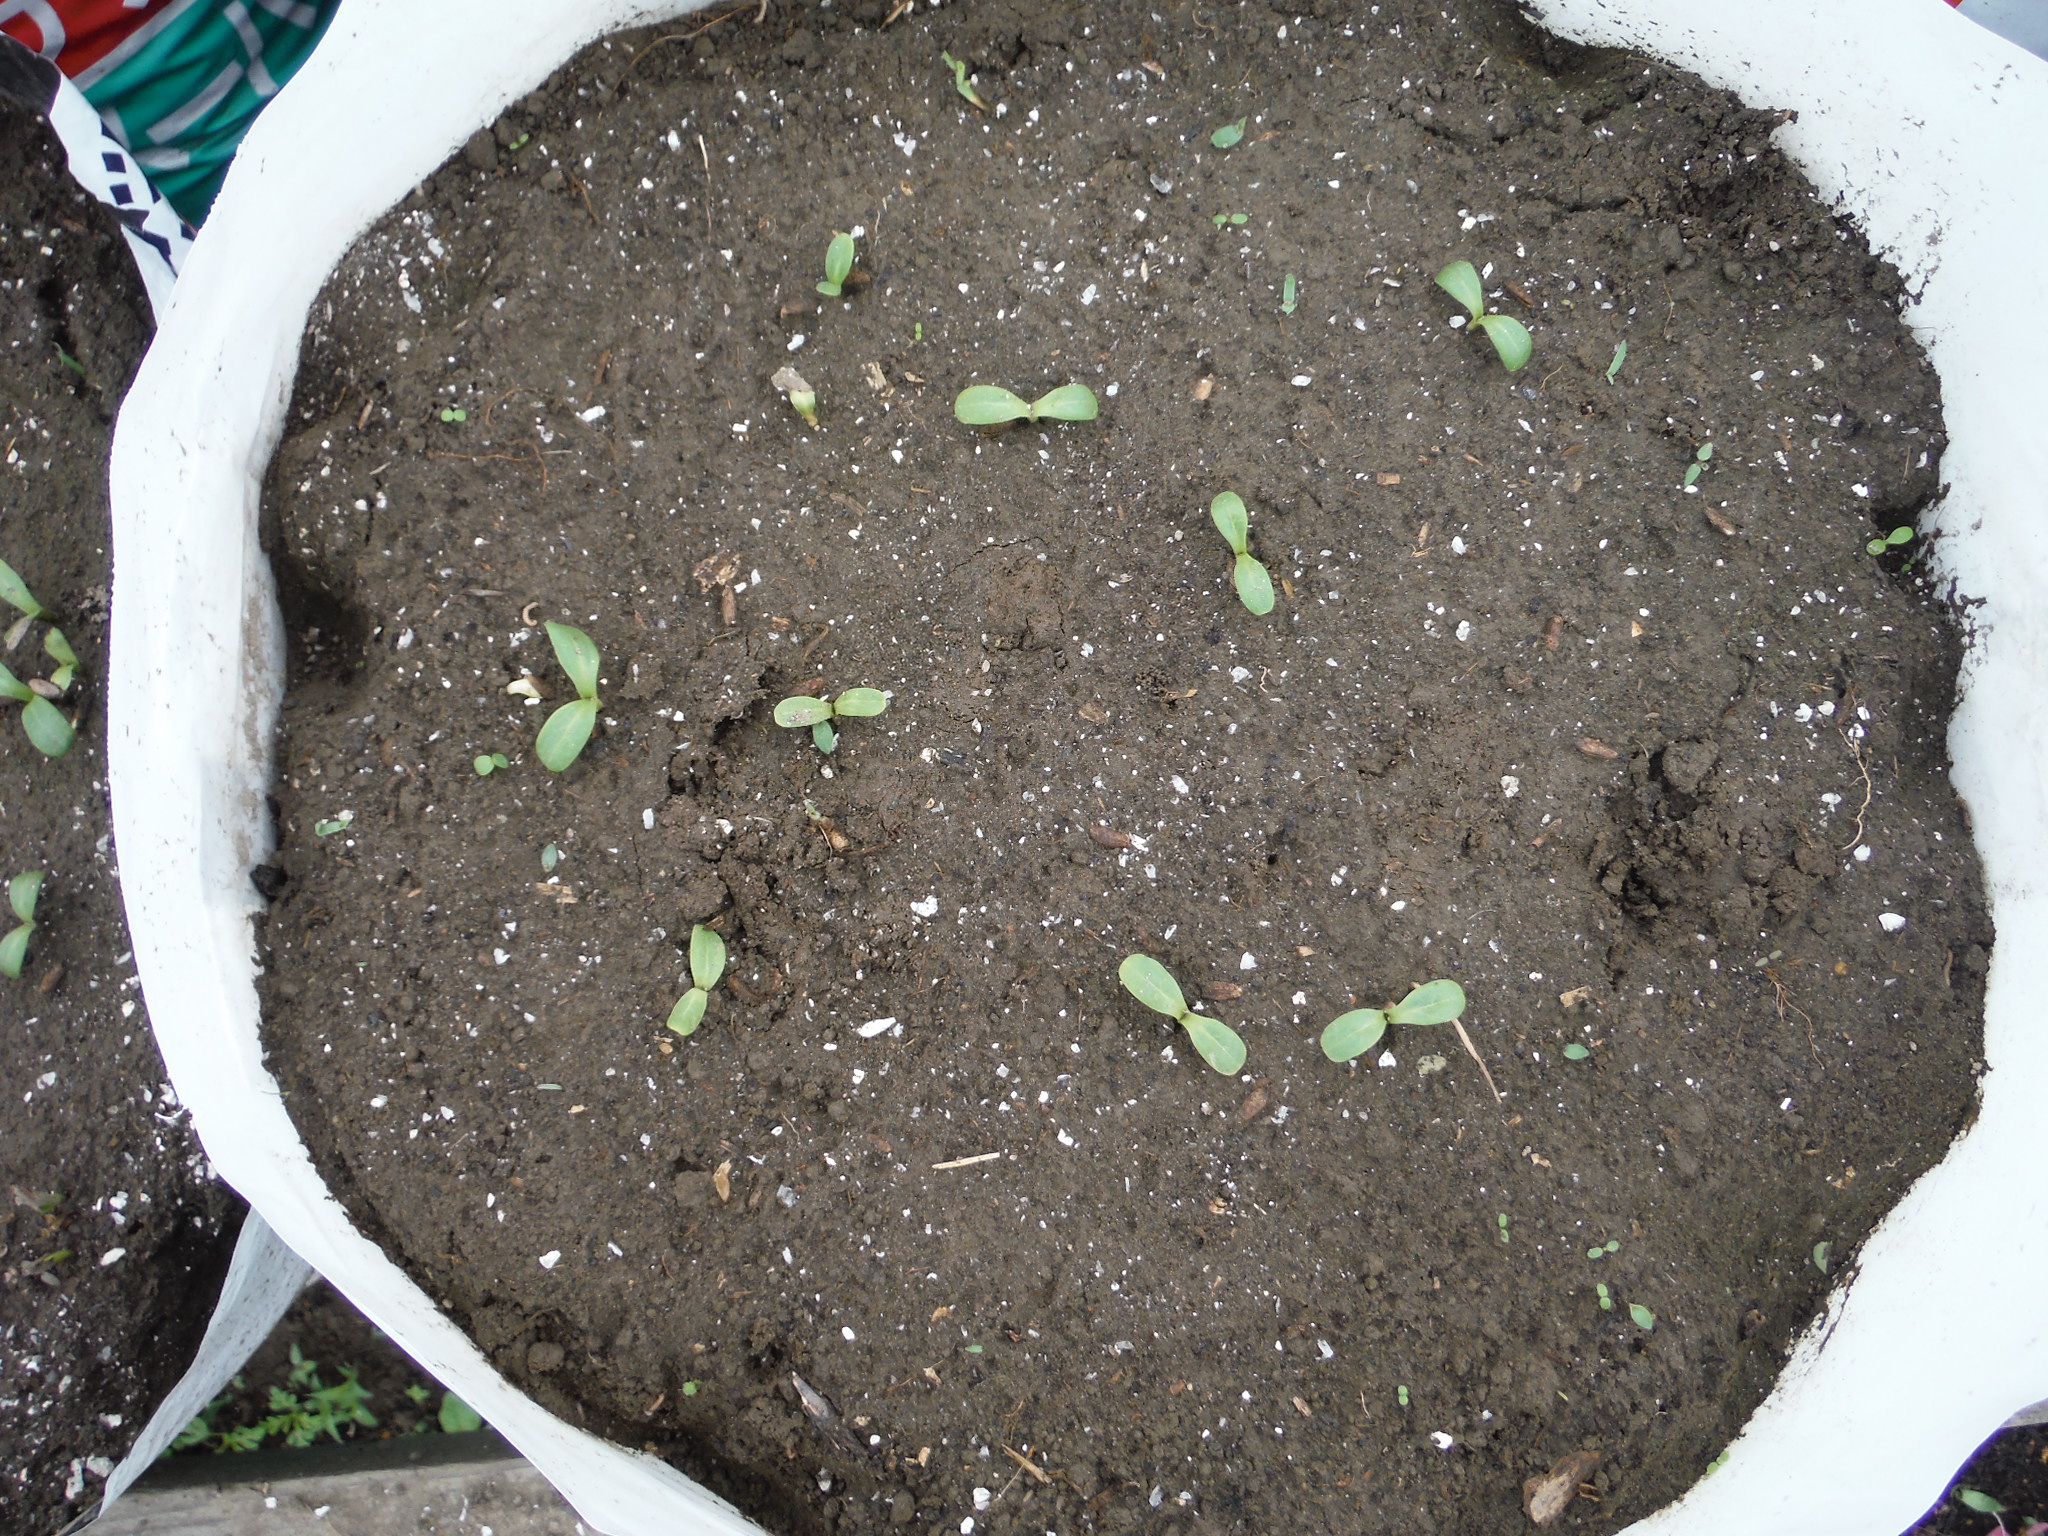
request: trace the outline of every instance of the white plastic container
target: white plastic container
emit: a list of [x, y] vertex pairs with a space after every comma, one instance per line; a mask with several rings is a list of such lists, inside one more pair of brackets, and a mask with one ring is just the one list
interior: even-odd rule
[[[1982, 1115], [1875, 1235], [1719, 1472], [1634, 1531], [1661, 1536], [1804, 1536], [1821, 1527], [1891, 1536], [1916, 1518], [1981, 1438], [2048, 1391], [2048, 791], [2048, 374], [2027, 344], [2048, 220], [2038, 155], [2048, 140], [2048, 65], [1927, 0], [1720, 0], [1537, 0], [1541, 15], [1566, 36], [1660, 55], [1760, 105], [1798, 111], [1778, 140], [1899, 265], [1916, 297], [1912, 318], [1943, 376], [1950, 439], [1934, 560], [1980, 607], [1952, 742], [1957, 784], [1974, 814], [1999, 939], [1990, 974]], [[564, 7], [553, 0], [350, 0], [314, 57], [256, 125], [193, 252], [119, 421], [112, 460], [115, 566], [109, 762], [124, 891], [142, 979], [165, 1062], [214, 1164], [289, 1244], [430, 1371], [478, 1408], [608, 1536], [754, 1531], [725, 1505], [654, 1459], [605, 1443], [551, 1416], [509, 1384], [388, 1258], [356, 1233], [314, 1169], [261, 1058], [250, 924], [257, 902], [246, 872], [266, 851], [263, 806], [283, 671], [278, 612], [256, 535], [260, 481], [283, 424], [304, 319], [321, 283], [352, 241], [475, 130], [595, 36], [690, 8], [606, 0]]]

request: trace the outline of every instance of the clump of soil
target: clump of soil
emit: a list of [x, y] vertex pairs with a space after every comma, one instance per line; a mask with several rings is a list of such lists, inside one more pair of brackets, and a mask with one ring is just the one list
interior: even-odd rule
[[[734, 14], [591, 48], [362, 240], [319, 302], [265, 518], [295, 637], [266, 940], [268, 1038], [300, 1126], [349, 1208], [543, 1404], [631, 1444], [651, 1444], [777, 1529], [1492, 1529], [1521, 1520], [1522, 1483], [1580, 1448], [1601, 1453], [1565, 1523], [1611, 1529], [1671, 1499], [1721, 1451], [1872, 1224], [1962, 1125], [1970, 1106], [1989, 921], [1942, 751], [1960, 640], [1899, 552], [1864, 551], [1938, 492], [1939, 385], [1897, 315], [1898, 283], [1770, 145], [1778, 120], [1644, 59], [1565, 48], [1492, 5], [1247, 8], [1163, 19], [1145, 6], [968, 5], [894, 19], [879, 5]], [[1501, 1102], [1447, 1028], [1395, 1030], [1383, 1054], [1344, 1068], [1317, 1048], [1329, 1018], [1452, 976]], [[567, 689], [539, 624], [583, 626], [605, 656], [600, 733], [568, 773], [544, 772], [530, 744]], [[1221, 1079], [1114, 981], [1137, 951], [1155, 955], [1249, 1044], [1242, 1077]], [[1100, 420], [979, 435], [951, 416], [968, 383], [1038, 393], [1073, 380], [1096, 390]], [[1510, 376], [1430, 279], [1459, 257], [1535, 332], [1535, 362]], [[893, 693], [827, 757], [769, 718], [780, 697], [864, 685]], [[1267, 619], [1240, 606], [1206, 504], [1238, 491], [1281, 598]], [[721, 930], [733, 964], [694, 1037], [664, 1031], [694, 924]], [[842, 301], [815, 293], [831, 231], [859, 226], [862, 284]], [[817, 389], [816, 430], [769, 383], [788, 363]], [[972, 65], [992, 111], [961, 100], [940, 50]]]
[[[54, 1533], [79, 1513], [191, 1359], [223, 1275], [242, 1207], [213, 1177], [157, 1056], [139, 991], [119, 892], [104, 775], [106, 647], [110, 570], [105, 468], [114, 412], [152, 331], [148, 305], [112, 217], [71, 182], [61, 146], [38, 117], [0, 100], [0, 553], [57, 618], [80, 660], [82, 682], [62, 706], [76, 718], [76, 742], [62, 760], [45, 759], [27, 740], [16, 704], [0, 706], [0, 883], [36, 868], [47, 872], [23, 976], [0, 980], [0, 1081], [9, 1101], [0, 1123], [0, 1437], [10, 1530]], [[41, 624], [0, 662], [21, 677], [48, 676]]]

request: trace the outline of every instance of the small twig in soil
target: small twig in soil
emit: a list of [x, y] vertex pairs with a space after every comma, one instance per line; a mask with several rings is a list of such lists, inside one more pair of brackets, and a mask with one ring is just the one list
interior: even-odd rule
[[475, 455], [448, 453], [430, 450], [426, 456], [433, 458], [479, 462], [496, 460], [536, 466], [540, 469], [542, 480], [541, 489], [545, 492], [548, 486], [548, 475], [540, 449], [533, 448], [530, 456], [502, 454], [489, 454]]
[[579, 194], [588, 214], [596, 225], [602, 228], [602, 222], [596, 214], [590, 198], [587, 185], [579, 178], [572, 173], [564, 172], [570, 185]]
[[881, 28], [885, 29], [913, 7], [915, 0], [897, 0], [897, 2], [881, 24]]
[[[1007, 1445], [1003, 1445], [1000, 1449], [1042, 1485], [1050, 1485], [1051, 1478], [1043, 1469], [1021, 1454]], [[906, 6], [910, 0], [905, 0]]]
[[701, 133], [696, 135], [706, 175], [705, 209], [707, 229], [707, 239], [712, 238], [712, 171], [704, 138]]
[[828, 622], [820, 631], [803, 649], [800, 659], [807, 662], [815, 650], [831, 633], [831, 627]]
[[1780, 1024], [1785, 1024], [1787, 1011], [1798, 1014], [1805, 1024], [1809, 1050], [1817, 1064], [1822, 1064], [1813, 1036], [1813, 1021], [1810, 1015], [1790, 1000], [1789, 994], [1774, 968], [1766, 967], [1764, 973], [1774, 987], [1774, 999]]
[[718, 24], [734, 16], [743, 14], [747, 8], [744, 4], [730, 11], [722, 13], [689, 32], [665, 35], [654, 40], [633, 57], [622, 73], [622, 77], [630, 75], [637, 64], [656, 48], [667, 43], [692, 41]]
[[1845, 743], [1851, 751], [1860, 773], [1864, 788], [1864, 798], [1855, 815], [1855, 830], [1850, 840], [1839, 847], [1837, 851], [1846, 851], [1860, 843], [1864, 835], [1864, 819], [1873, 797], [1873, 786], [1865, 755], [1861, 749], [1848, 734], [1845, 728], [1840, 733]]
[[1504, 1102], [1503, 1097], [1460, 1019], [1454, 1019], [1450, 1021], [1468, 1054], [1479, 1068], [1497, 1104]]
[[1000, 1150], [937, 1163], [931, 1165], [934, 1171], [948, 1170], [973, 1165], [998, 1159], [1003, 1155]]

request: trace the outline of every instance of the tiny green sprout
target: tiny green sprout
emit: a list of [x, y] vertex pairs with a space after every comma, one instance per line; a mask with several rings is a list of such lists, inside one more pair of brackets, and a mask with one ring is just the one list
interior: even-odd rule
[[680, 1390], [684, 1397], [693, 1397], [698, 1394], [703, 1384], [700, 1380], [689, 1380], [682, 1384]]
[[532, 140], [530, 132], [521, 132], [518, 136], [507, 148], [508, 153], [516, 153]]
[[18, 875], [9, 882], [8, 892], [9, 906], [18, 923], [17, 927], [0, 939], [0, 974], [10, 979], [18, 979], [25, 961], [29, 942], [38, 926], [34, 918], [38, 898], [46, 876], [44, 871], [34, 871]]
[[442, 1431], [450, 1434], [472, 1432], [482, 1428], [484, 1421], [476, 1411], [453, 1393], [444, 1393], [437, 1416], [437, 1420]]
[[794, 368], [784, 365], [771, 378], [771, 385], [785, 392], [792, 408], [814, 429], [818, 426], [816, 411], [816, 395], [814, 389]]
[[1284, 275], [1281, 310], [1284, 315], [1290, 316], [1295, 312], [1297, 287], [1295, 275], [1291, 272]]
[[1224, 125], [1214, 130], [1210, 136], [1210, 141], [1215, 148], [1227, 150], [1236, 146], [1242, 140], [1249, 117], [1244, 117], [1234, 123]]
[[1533, 350], [1530, 334], [1522, 323], [1509, 316], [1486, 313], [1484, 292], [1478, 273], [1469, 261], [1459, 260], [1449, 264], [1436, 275], [1436, 283], [1470, 311], [1472, 325], [1484, 331], [1494, 346], [1508, 372], [1516, 372], [1528, 364]]
[[1604, 1283], [1596, 1283], [1596, 1295], [1599, 1305], [1603, 1311], [1611, 1311], [1613, 1307], [1613, 1301], [1608, 1286]]
[[1637, 1327], [1645, 1332], [1653, 1331], [1656, 1324], [1655, 1314], [1647, 1307], [1640, 1303], [1629, 1303], [1628, 1310], [1631, 1318]]
[[549, 620], [545, 626], [558, 661], [579, 695], [577, 699], [558, 708], [542, 726], [536, 742], [536, 755], [552, 772], [561, 773], [576, 761], [593, 731], [600, 703], [597, 690], [600, 653], [584, 630]]
[[44, 651], [59, 664], [50, 676], [49, 683], [61, 693], [69, 689], [79, 667], [78, 658], [60, 629], [53, 627], [46, 632], [44, 639]]
[[313, 827], [317, 836], [324, 838], [343, 832], [352, 824], [354, 813], [352, 809], [343, 809], [334, 818], [317, 821]]
[[784, 699], [776, 705], [773, 714], [776, 725], [791, 729], [811, 727], [814, 745], [822, 752], [831, 753], [836, 749], [837, 735], [831, 723], [834, 718], [847, 717], [860, 718], [878, 716], [887, 709], [888, 696], [874, 688], [854, 688], [843, 691], [835, 700], [798, 696]]
[[1686, 470], [1682, 483], [1685, 488], [1691, 488], [1698, 481], [1706, 464], [1711, 461], [1713, 454], [1713, 444], [1709, 442], [1699, 446]]
[[1440, 978], [1416, 987], [1403, 1000], [1385, 1009], [1353, 1009], [1328, 1024], [1320, 1039], [1327, 1058], [1337, 1062], [1348, 1062], [1376, 1046], [1390, 1025], [1431, 1025], [1449, 1022], [1463, 1014], [1467, 998], [1458, 982]]
[[1725, 1449], [1709, 1463], [1702, 1476], [1706, 1476], [1718, 1471], [1727, 1461], [1731, 1453], [1731, 1449]]
[[1956, 1491], [1959, 1502], [1976, 1512], [1997, 1517], [2008, 1511], [2008, 1507], [1994, 1497], [1974, 1488], [1960, 1487]]
[[1813, 1263], [1824, 1277], [1829, 1273], [1831, 1254], [1831, 1246], [1829, 1242], [1823, 1241], [1816, 1244], [1812, 1250], [1811, 1257]]
[[1611, 386], [1626, 359], [1628, 350], [1627, 342], [1625, 340], [1617, 342], [1612, 359], [1606, 371], [1606, 380]]
[[1164, 966], [1147, 955], [1132, 954], [1123, 961], [1118, 972], [1122, 985], [1145, 1007], [1175, 1020], [1185, 1029], [1198, 1052], [1213, 1070], [1226, 1076], [1235, 1075], [1245, 1063], [1246, 1049], [1240, 1036], [1225, 1023], [1191, 1012], [1177, 983]]
[[[0, 666], [0, 697], [22, 703], [22, 724], [31, 744], [47, 757], [58, 758], [68, 752], [75, 738], [73, 727], [59, 708], [34, 685], [22, 682], [6, 666]], [[38, 681], [40, 687], [62, 692], [52, 684]]]
[[560, 858], [560, 852], [557, 844], [552, 841], [544, 845], [540, 855], [540, 861], [544, 873], [550, 873], [556, 868]]
[[1497, 1234], [1500, 1242], [1506, 1244], [1510, 1241], [1509, 1232], [1509, 1218], [1506, 1213], [1499, 1213], [1497, 1217]]
[[450, 424], [466, 422], [467, 418], [466, 409], [458, 407], [440, 409], [439, 418], [441, 422]]
[[1582, 1061], [1588, 1059], [1591, 1053], [1588, 1047], [1581, 1043], [1573, 1042], [1564, 1046], [1562, 1053], [1569, 1061]]
[[913, 333], [913, 340], [914, 344], [921, 344], [923, 340], [923, 328], [921, 322], [914, 322]]
[[1017, 420], [1026, 420], [1035, 423], [1042, 419], [1077, 421], [1094, 420], [1098, 413], [1098, 401], [1092, 390], [1082, 384], [1068, 384], [1055, 388], [1029, 404], [1008, 390], [992, 386], [969, 386], [956, 398], [955, 417], [965, 424], [985, 427], [1002, 425]]
[[695, 1031], [704, 1017], [710, 1000], [710, 994], [723, 973], [726, 961], [726, 950], [722, 937], [713, 930], [698, 923], [692, 928], [688, 961], [693, 985], [675, 1004], [667, 1020], [667, 1027], [678, 1035], [687, 1036]]
[[1404, 1384], [1398, 1384], [1397, 1389], [1397, 1405], [1404, 1409], [1410, 1406], [1410, 1396], [1408, 1387]]
[[1867, 543], [1865, 552], [1874, 556], [1884, 554], [1889, 550], [1910, 542], [1914, 536], [1914, 530], [1909, 526], [1901, 526], [1893, 530], [1890, 534], [1880, 538], [1874, 538]]
[[964, 1346], [965, 1352], [979, 1355], [985, 1353], [985, 1347], [978, 1343]]
[[416, 1405], [424, 1404], [432, 1395], [431, 1389], [420, 1383], [414, 1383], [405, 1388], [405, 1395]]
[[828, 245], [825, 261], [825, 280], [816, 285], [816, 292], [829, 297], [841, 297], [845, 283], [852, 272], [855, 256], [855, 240], [850, 233], [835, 231]]
[[1618, 1240], [1609, 1239], [1605, 1244], [1591, 1247], [1587, 1250], [1586, 1257], [1590, 1260], [1597, 1260], [1619, 1250]]
[[1269, 573], [1262, 563], [1248, 553], [1248, 512], [1241, 498], [1234, 493], [1225, 491], [1212, 500], [1210, 512], [1213, 523], [1226, 540], [1234, 554], [1233, 584], [1244, 606], [1255, 615], [1263, 616], [1271, 612], [1274, 605], [1274, 593]]
[[949, 52], [941, 52], [942, 63], [952, 70], [956, 92], [972, 106], [978, 110], [985, 111], [989, 108], [988, 102], [982, 98], [968, 79], [968, 66], [965, 62], [954, 59]]
[[1212, 223], [1219, 228], [1226, 226], [1242, 226], [1248, 222], [1248, 215], [1244, 213], [1219, 213], [1212, 216]]
[[511, 766], [508, 759], [503, 753], [491, 753], [477, 756], [473, 761], [474, 770], [479, 777], [487, 777], [496, 771], [507, 769]]
[[56, 616], [35, 598], [17, 572], [4, 561], [0, 561], [0, 599], [20, 611], [23, 617], [10, 631], [5, 646], [11, 650], [19, 641], [20, 634], [25, 631], [27, 624], [39, 619], [51, 619]]
[[59, 344], [56, 350], [61, 365], [73, 371], [81, 378], [86, 378], [86, 370], [83, 364]]

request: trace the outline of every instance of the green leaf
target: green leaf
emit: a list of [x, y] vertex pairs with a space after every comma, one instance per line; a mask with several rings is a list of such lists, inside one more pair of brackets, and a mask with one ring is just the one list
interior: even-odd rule
[[1500, 357], [1507, 371], [1516, 372], [1528, 364], [1533, 351], [1533, 343], [1529, 332], [1521, 322], [1509, 316], [1496, 314], [1479, 317], [1474, 323], [1484, 329]]
[[1459, 260], [1449, 264], [1436, 275], [1435, 282], [1467, 309], [1476, 320], [1484, 314], [1484, 293], [1477, 271], [1469, 261]]
[[1577, 1042], [1573, 1042], [1564, 1046], [1562, 1054], [1569, 1060], [1576, 1061], [1582, 1061], [1588, 1059], [1591, 1053], [1585, 1045]]
[[1273, 588], [1268, 571], [1263, 564], [1248, 554], [1239, 554], [1235, 560], [1233, 582], [1242, 603], [1253, 614], [1263, 616], [1271, 612], [1275, 601]]
[[1606, 381], [1612, 384], [1627, 357], [1628, 347], [1624, 340], [1617, 343], [1615, 349], [1612, 360], [1606, 371]]
[[709, 998], [707, 991], [694, 987], [684, 992], [674, 1006], [667, 1020], [667, 1027], [678, 1035], [687, 1037], [695, 1031], [706, 1014]]
[[1210, 511], [1212, 521], [1235, 554], [1244, 554], [1248, 547], [1248, 514], [1244, 502], [1233, 492], [1226, 491], [1217, 495], [1212, 501]]
[[46, 632], [44, 643], [45, 652], [63, 668], [75, 670], [79, 665], [77, 656], [61, 630], [53, 627]]
[[452, 1393], [444, 1393], [437, 1418], [441, 1428], [445, 1433], [462, 1433], [475, 1431], [483, 1427], [481, 1416], [462, 1400]]
[[0, 974], [10, 979], [18, 979], [25, 961], [28, 942], [37, 925], [30, 923], [25, 923], [0, 938]]
[[1444, 1023], [1461, 1015], [1466, 1008], [1466, 998], [1461, 986], [1453, 980], [1437, 979], [1417, 987], [1388, 1012], [1389, 1023], [1404, 1025], [1428, 1025]]
[[48, 758], [59, 758], [67, 753], [76, 737], [73, 729], [60, 710], [49, 700], [35, 695], [24, 705], [23, 724], [31, 743]]
[[478, 755], [473, 760], [473, 769], [478, 776], [489, 776], [498, 765], [494, 755]]
[[1702, 472], [1701, 467], [1697, 462], [1687, 466], [1682, 483], [1686, 488], [1695, 484], [1700, 477]]
[[828, 246], [825, 262], [826, 280], [818, 285], [818, 291], [828, 296], [839, 297], [845, 282], [854, 267], [855, 245], [852, 234], [835, 231]]
[[689, 953], [689, 965], [695, 987], [707, 993], [716, 986], [723, 973], [726, 962], [726, 947], [722, 938], [717, 932], [701, 924], [693, 925]]
[[1702, 444], [1696, 451], [1695, 457], [1697, 461], [1704, 464], [1712, 459], [1714, 451], [1714, 445], [1710, 442]]
[[1866, 543], [1866, 552], [1873, 556], [1881, 555], [1886, 552], [1889, 546], [1886, 540], [1875, 538]]
[[540, 855], [540, 860], [544, 873], [551, 873], [556, 867], [560, 858], [560, 854], [557, 844], [552, 841], [544, 845]]
[[1192, 1044], [1211, 1068], [1226, 1077], [1235, 1075], [1243, 1066], [1246, 1058], [1246, 1048], [1241, 1038], [1234, 1029], [1220, 1021], [1190, 1012], [1182, 1016], [1179, 1021], [1189, 1034]]
[[38, 696], [23, 683], [4, 665], [0, 665], [0, 696], [26, 703]]
[[46, 871], [33, 871], [18, 875], [9, 882], [8, 899], [13, 914], [23, 923], [33, 922], [38, 899], [46, 877]]
[[545, 626], [559, 663], [582, 700], [596, 702], [600, 655], [597, 647], [585, 632], [572, 626], [548, 621]]
[[683, 1383], [680, 1389], [683, 1396], [688, 1397], [693, 1397], [698, 1394], [703, 1384], [698, 1380], [690, 1380]]
[[1224, 125], [1211, 133], [1210, 140], [1213, 146], [1218, 149], [1229, 149], [1235, 147], [1242, 139], [1248, 121], [1247, 117], [1239, 119], [1236, 123]]
[[1119, 969], [1119, 981], [1142, 1005], [1178, 1021], [1190, 1015], [1181, 988], [1164, 966], [1150, 956], [1134, 954], [1124, 960]]
[[969, 386], [956, 398], [955, 409], [956, 418], [966, 424], [981, 426], [996, 425], [1030, 417], [1032, 410], [1022, 399], [1008, 390], [992, 386]]
[[843, 691], [831, 703], [831, 713], [836, 716], [869, 717], [876, 716], [887, 710], [888, 698], [882, 691], [871, 688], [855, 688]]
[[1355, 1059], [1379, 1043], [1387, 1028], [1387, 1016], [1382, 1010], [1366, 1008], [1348, 1011], [1327, 1025], [1321, 1037], [1322, 1049], [1331, 1061], [1346, 1062]]
[[1248, 222], [1248, 215], [1244, 213], [1234, 213], [1229, 216], [1229, 223], [1233, 226], [1242, 226]]
[[942, 52], [942, 62], [952, 70], [956, 90], [961, 97], [979, 110], [987, 110], [988, 104], [968, 81], [968, 66], [965, 62], [954, 59], [948, 52]]
[[814, 745], [821, 752], [829, 754], [836, 750], [837, 734], [829, 721], [820, 721], [812, 726], [812, 737]]
[[32, 594], [16, 571], [4, 561], [0, 561], [0, 598], [32, 619], [54, 617], [50, 610], [44, 608]]
[[563, 772], [574, 763], [587, 743], [595, 725], [598, 702], [591, 698], [580, 698], [557, 709], [544, 724], [536, 740], [536, 754], [545, 767], [556, 773]]
[[1824, 1241], [1816, 1244], [1812, 1251], [1812, 1260], [1816, 1267], [1824, 1276], [1828, 1274], [1831, 1254], [1831, 1246], [1829, 1242]]
[[1956, 1492], [1957, 1500], [1974, 1511], [1995, 1516], [2005, 1513], [2008, 1507], [1993, 1497], [1973, 1488], [1959, 1487]]
[[833, 706], [822, 700], [806, 696], [797, 696], [782, 700], [774, 707], [773, 716], [776, 725], [788, 728], [797, 728], [813, 725], [832, 718]]
[[1911, 541], [1914, 536], [1914, 530], [1909, 526], [1903, 526], [1893, 530], [1886, 538], [1884, 542], [1889, 546], [1901, 546]]
[[1097, 396], [1086, 386], [1075, 382], [1052, 389], [1029, 406], [1032, 419], [1048, 418], [1071, 421], [1087, 421], [1096, 419], [1098, 412]]
[[1631, 1318], [1638, 1327], [1646, 1332], [1654, 1329], [1656, 1322], [1655, 1314], [1647, 1307], [1639, 1303], [1630, 1303], [1628, 1309]]
[[1291, 316], [1296, 310], [1296, 276], [1290, 272], [1285, 275], [1283, 283], [1283, 296], [1281, 306], [1283, 314]]

